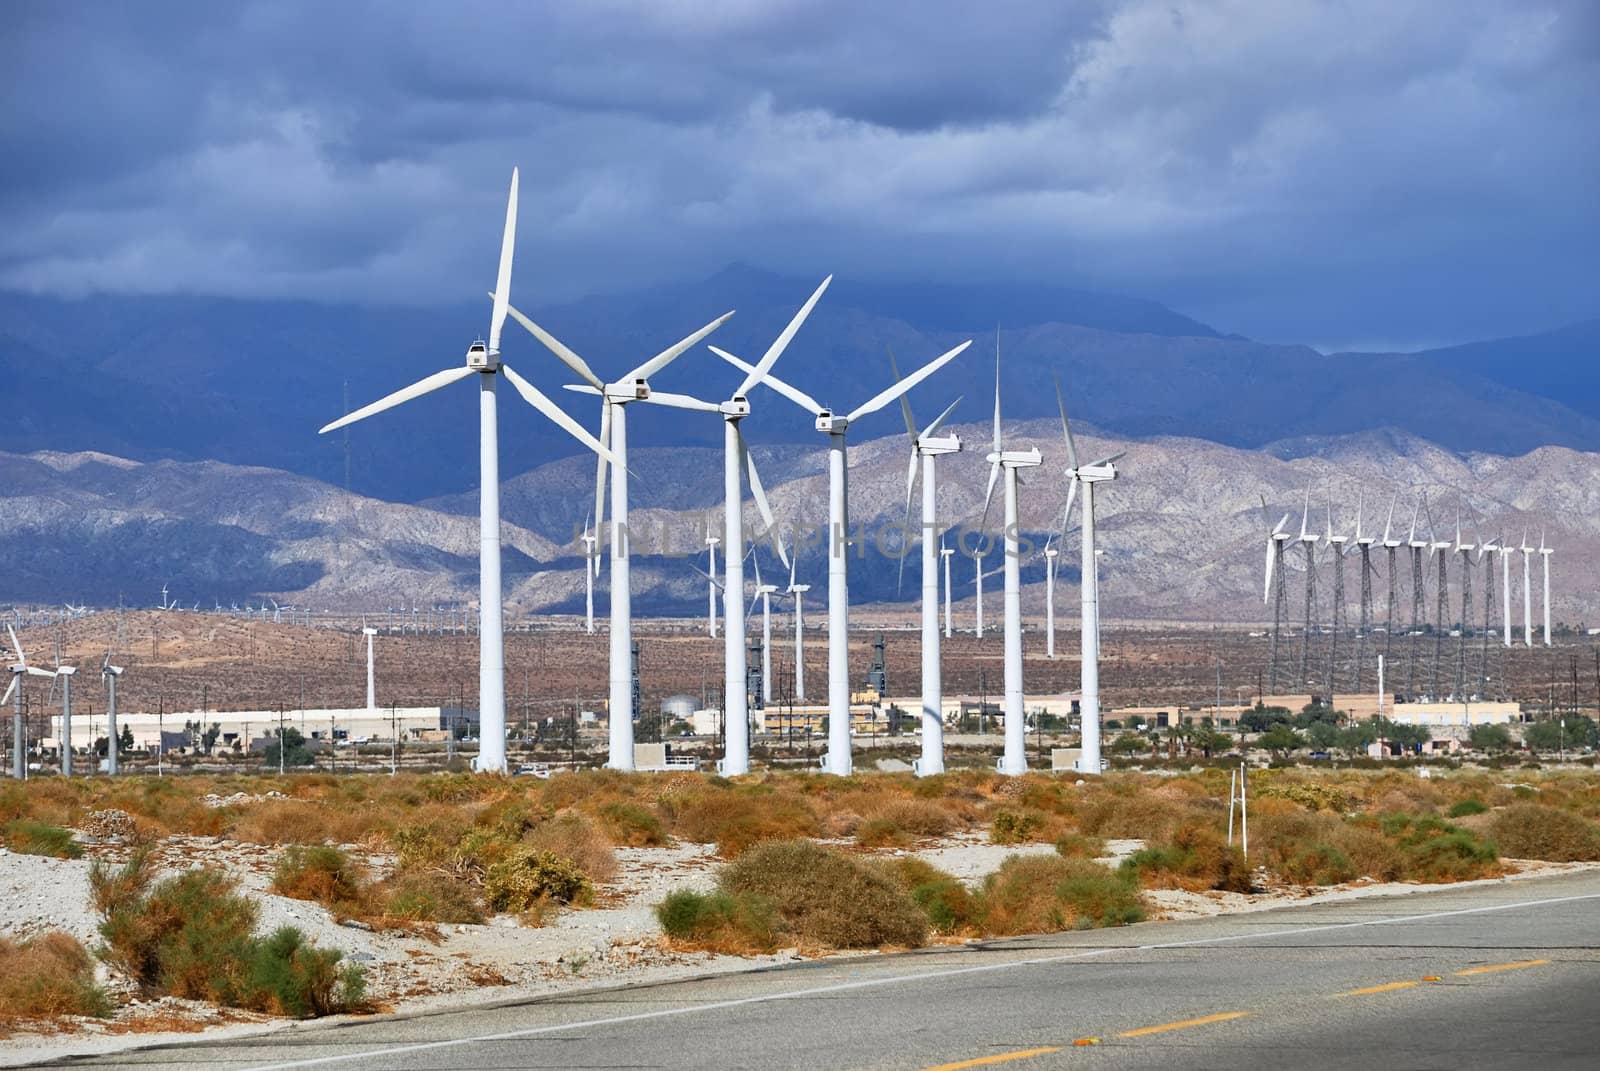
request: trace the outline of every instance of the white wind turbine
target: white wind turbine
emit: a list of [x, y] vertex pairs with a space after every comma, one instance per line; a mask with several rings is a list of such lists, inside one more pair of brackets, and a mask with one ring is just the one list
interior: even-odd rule
[[951, 568], [951, 559], [954, 554], [954, 549], [945, 546], [943, 534], [941, 534], [939, 554], [942, 560], [943, 572], [944, 600], [944, 638], [951, 638], [953, 634]]
[[607, 768], [629, 771], [634, 770], [632, 706], [633, 702], [633, 675], [631, 617], [631, 536], [628, 529], [626, 406], [630, 402], [678, 397], [653, 393], [647, 380], [726, 321], [734, 312], [724, 314], [611, 383], [603, 382], [578, 354], [512, 306], [508, 313], [585, 382], [577, 389], [598, 394], [602, 399], [600, 441], [607, 450], [597, 461], [594, 515], [596, 533], [604, 531], [607, 462], [617, 470], [611, 481], [611, 563], [608, 695], [609, 737]]
[[598, 536], [591, 528], [587, 517], [582, 541], [584, 545], [585, 595], [585, 631], [591, 635], [595, 632], [594, 617], [594, 581], [598, 568], [599, 559], [597, 548]]
[[760, 600], [762, 608], [762, 692], [761, 696], [763, 710], [772, 705], [771, 607], [771, 596], [780, 590], [776, 585], [762, 582], [759, 565], [759, 554], [752, 559], [755, 577], [755, 586], [754, 597]]
[[1005, 450], [1003, 446], [1000, 389], [999, 339], [997, 335], [996, 346], [995, 397], [993, 416], [991, 451], [987, 458], [990, 469], [984, 512], [985, 522], [996, 484], [1003, 479], [1004, 520], [1003, 535], [1003, 672], [1005, 733], [1004, 752], [996, 767], [1005, 775], [1021, 775], [1027, 771], [1020, 588], [1020, 539], [1017, 489], [1020, 469], [1038, 467], [1042, 462], [1042, 455], [1036, 447], [1025, 450]]
[[14, 699], [13, 714], [13, 772], [16, 779], [21, 780], [26, 778], [26, 732], [23, 714], [23, 699], [21, 680], [26, 674], [54, 678], [55, 674], [35, 666], [29, 666], [26, 661], [25, 653], [12, 627], [8, 622], [7, 629], [17, 661], [10, 666], [12, 679], [3, 697], [0, 697], [0, 708], [9, 699]]
[[[968, 339], [842, 416], [821, 405], [814, 398], [768, 373], [760, 376], [761, 381], [814, 416], [816, 429], [829, 437], [829, 558], [828, 637], [829, 749], [822, 762], [825, 771], [842, 777], [851, 773], [848, 640], [848, 536], [846, 432], [850, 424], [896, 400], [971, 345]], [[756, 371], [753, 367], [714, 346], [712, 351], [748, 373]]]
[[1082, 638], [1080, 705], [1081, 741], [1080, 772], [1100, 773], [1101, 769], [1099, 682], [1099, 645], [1098, 566], [1095, 543], [1094, 485], [1117, 477], [1115, 462], [1125, 456], [1123, 451], [1087, 465], [1080, 466], [1058, 379], [1055, 384], [1068, 458], [1067, 476], [1071, 480], [1064, 518], [1069, 512], [1078, 487], [1082, 486], [1081, 525], [1082, 558], [1080, 587], [1082, 606], [1081, 634]]
[[[754, 462], [740, 430], [740, 422], [751, 413], [747, 393], [784, 352], [832, 280], [830, 275], [817, 287], [727, 401], [715, 403], [679, 394], [649, 391], [643, 401], [672, 408], [710, 413], [720, 417], [724, 425], [724, 574], [725, 658], [724, 697], [725, 754], [719, 771], [726, 777], [747, 773], [749, 768], [748, 745], [749, 718], [746, 690], [745, 608], [743, 602], [743, 473], [748, 473], [751, 492], [768, 531], [775, 531], [775, 522]], [[783, 564], [789, 563], [781, 543], [774, 542]], [[601, 390], [592, 383], [570, 389], [589, 391]], [[614, 532], [619, 520], [625, 528], [625, 515], [614, 512]], [[622, 425], [613, 422], [613, 436]], [[622, 481], [620, 476], [613, 479], [613, 488]], [[613, 717], [613, 744], [617, 718]], [[546, 345], [560, 346], [552, 338]], [[613, 587], [619, 583], [614, 569]], [[631, 766], [631, 732], [628, 751]]]
[[803, 594], [810, 590], [810, 584], [796, 584], [796, 570], [798, 556], [798, 547], [790, 562], [790, 579], [786, 592], [792, 596], [794, 601], [794, 697], [796, 701], [803, 701], [805, 697], [804, 673], [803, 614]]
[[1509, 649], [1512, 645], [1512, 610], [1510, 596], [1510, 557], [1517, 550], [1507, 541], [1502, 541], [1498, 547], [1501, 564], [1501, 584], [1503, 620], [1502, 635], [1503, 646]]
[[[59, 742], [61, 754], [61, 773], [63, 777], [71, 777], [73, 773], [73, 749], [71, 687], [73, 678], [77, 670], [75, 666], [60, 664], [60, 643], [58, 638], [54, 672], [50, 675], [61, 682], [62, 692], [61, 734]], [[53, 680], [50, 695], [46, 702], [47, 707], [54, 692], [55, 684]]]
[[604, 459], [610, 456], [606, 448], [549, 399], [500, 360], [501, 333], [508, 310], [517, 210], [518, 171], [514, 168], [510, 186], [488, 342], [476, 341], [467, 350], [464, 365], [440, 371], [322, 427], [322, 435], [477, 374], [480, 392], [480, 665], [479, 670], [480, 748], [476, 769], [486, 772], [506, 772], [499, 481], [496, 384], [502, 374], [528, 403]]
[[983, 568], [983, 557], [977, 553], [977, 545], [970, 554], [974, 569], [975, 599], [974, 613], [975, 637], [982, 640], [984, 634], [984, 610], [983, 581], [986, 575]]
[[1525, 646], [1530, 648], [1534, 646], [1533, 630], [1531, 610], [1531, 574], [1530, 567], [1531, 557], [1535, 550], [1527, 541], [1527, 533], [1525, 528], [1519, 549], [1522, 553], [1523, 569], [1524, 636]]
[[1043, 552], [1046, 560], [1046, 620], [1047, 658], [1056, 658], [1055, 649], [1054, 593], [1059, 549], [1053, 546], [1053, 532]]
[[1550, 570], [1550, 556], [1553, 552], [1553, 548], [1545, 546], [1545, 535], [1542, 530], [1538, 552], [1542, 558], [1543, 576], [1543, 642], [1546, 647], [1551, 647]]
[[708, 556], [707, 576], [708, 580], [708, 636], [714, 640], [717, 635], [716, 599], [717, 589], [715, 581], [716, 571], [716, 548], [721, 539], [713, 533], [708, 525], [707, 534], [705, 540]]
[[117, 702], [116, 693], [117, 683], [124, 669], [111, 663], [112, 651], [108, 649], [102, 667], [102, 677], [107, 694], [108, 738], [107, 761], [108, 775], [115, 777], [119, 772], [120, 746], [117, 725]]
[[[937, 433], [961, 399], [958, 398], [924, 429], [918, 431], [908, 398], [902, 395], [900, 401], [911, 447], [908, 467], [902, 549], [899, 568], [902, 576], [911, 539], [910, 520], [912, 499], [919, 468], [922, 480], [921, 561], [921, 757], [912, 764], [917, 777], [943, 772], [942, 680], [938, 620], [938, 561], [932, 535], [937, 522], [937, 457], [961, 451], [963, 442], [952, 432], [941, 437]], [[898, 381], [899, 375], [890, 352], [891, 371]]]

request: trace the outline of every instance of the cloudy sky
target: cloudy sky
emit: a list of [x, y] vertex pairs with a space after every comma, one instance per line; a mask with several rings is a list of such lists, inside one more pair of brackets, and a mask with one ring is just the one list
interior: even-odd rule
[[588, 0], [552, 4], [320, 2], [138, 3], [10, 0], [0, 41], [0, 288], [45, 292], [190, 292], [414, 303], [470, 301], [491, 278], [510, 166], [523, 169], [517, 292], [555, 299], [707, 274], [733, 259], [812, 276], [825, 269], [887, 280], [1052, 281], [1155, 298], [1228, 331], [1328, 347], [1421, 345], [1530, 331], [1599, 315], [1600, 5], [1592, 0], [1045, 0], [871, 3], [848, 0]]

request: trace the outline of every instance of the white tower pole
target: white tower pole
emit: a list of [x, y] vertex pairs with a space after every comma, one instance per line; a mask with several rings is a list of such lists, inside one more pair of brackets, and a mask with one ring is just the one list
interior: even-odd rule
[[946, 548], [941, 548], [940, 554], [943, 559], [944, 607], [944, 634], [947, 639], [953, 636], [952, 603], [951, 562], [954, 551]]
[[794, 613], [794, 698], [799, 701], [805, 700], [804, 671], [804, 653], [803, 632], [804, 628], [803, 609], [803, 594], [807, 586], [795, 587], [794, 594], [795, 604]]
[[824, 769], [831, 774], [847, 777], [852, 771], [848, 645], [848, 523], [847, 510], [848, 476], [845, 434], [843, 430], [829, 431], [829, 542], [828, 669], [829, 749], [824, 761]]
[[978, 639], [983, 638], [984, 632], [983, 577], [983, 560], [974, 554], [975, 580], [976, 595], [975, 600], [975, 634]]
[[1510, 598], [1510, 565], [1509, 558], [1514, 549], [1503, 545], [1499, 550], [1502, 564], [1502, 594], [1503, 624], [1502, 633], [1503, 645], [1508, 648], [1512, 646], [1512, 610]]
[[922, 452], [922, 540], [921, 645], [922, 739], [921, 756], [914, 765], [917, 776], [926, 776], [943, 772], [942, 691], [940, 646], [938, 619], [938, 565], [932, 527], [936, 522], [936, 453]]
[[707, 538], [708, 554], [708, 633], [710, 638], [715, 639], [717, 635], [716, 591], [715, 574], [716, 576], [715, 558], [716, 548], [718, 541], [714, 535]]
[[598, 564], [597, 544], [597, 536], [586, 531], [583, 539], [585, 546], [585, 564], [586, 612], [585, 621], [586, 633], [591, 635], [595, 632], [594, 617], [594, 580]]
[[1081, 726], [1081, 749], [1080, 770], [1099, 774], [1101, 758], [1099, 684], [1098, 673], [1099, 645], [1097, 563], [1095, 557], [1094, 502], [1093, 481], [1083, 480], [1082, 484], [1081, 523], [1082, 556], [1081, 573], [1081, 627], [1082, 641], [1080, 714]]
[[504, 699], [504, 672], [496, 389], [497, 377], [492, 371], [480, 374], [480, 609], [479, 753], [475, 767], [481, 772], [506, 773]]
[[1522, 548], [1523, 569], [1524, 637], [1526, 646], [1531, 648], [1534, 644], [1531, 611], [1531, 588], [1530, 549], [1524, 544]]
[[770, 590], [763, 590], [762, 595], [762, 606], [763, 618], [762, 633], [763, 637], [762, 700], [764, 709], [772, 705], [772, 676], [770, 598]]
[[1548, 647], [1552, 646], [1551, 632], [1550, 583], [1550, 549], [1541, 548], [1540, 552], [1542, 560], [1543, 572], [1543, 640], [1544, 646]]
[[23, 682], [24, 672], [20, 666], [11, 666], [13, 698], [13, 775], [18, 781], [26, 779], [26, 752], [25, 729], [23, 714]]
[[724, 685], [723, 705], [725, 749], [717, 770], [724, 776], [738, 776], [749, 772], [749, 718], [746, 688], [747, 665], [743, 564], [741, 457], [737, 421], [725, 418], [724, 483], [725, 499], [724, 522], [725, 557], [724, 574]]
[[1055, 659], [1054, 589], [1059, 551], [1053, 547], [1046, 550], [1047, 567], [1046, 586], [1046, 623], [1047, 657]]
[[1010, 465], [1003, 465], [1005, 517], [1003, 573], [1004, 577], [1003, 620], [1005, 738], [1001, 772], [1013, 776], [1027, 772], [1020, 596], [1020, 541], [1018, 528], [1017, 469]]
[[366, 708], [369, 713], [376, 712], [374, 653], [374, 639], [377, 629], [364, 627], [362, 631], [366, 638], [367, 669], [366, 678]]
[[117, 726], [116, 691], [117, 673], [107, 672], [104, 676], [107, 689], [108, 739], [107, 761], [109, 776], [118, 776], [120, 765], [120, 749]]
[[609, 768], [627, 771], [634, 770], [632, 704], [631, 584], [629, 564], [626, 425], [626, 406], [612, 402], [609, 449], [618, 461], [611, 473], [611, 508], [612, 512], [609, 657]]
[[73, 674], [70, 667], [63, 667], [57, 670], [62, 680], [62, 707], [61, 730], [61, 772], [64, 777], [71, 777], [73, 772], [72, 732], [71, 719], [71, 687]]

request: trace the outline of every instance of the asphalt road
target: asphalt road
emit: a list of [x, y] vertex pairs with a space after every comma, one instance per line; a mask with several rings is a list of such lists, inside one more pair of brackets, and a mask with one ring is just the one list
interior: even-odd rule
[[1114, 1067], [1179, 1069], [1324, 1068], [1600, 1068], [1600, 873], [1281, 909], [1239, 916], [1083, 932], [897, 955], [852, 958], [648, 987], [635, 987], [445, 1013], [334, 1025], [307, 1024], [242, 1040], [169, 1046], [70, 1063], [90, 1067], [287, 1069], [636, 1068], [940, 1071], [997, 1066], [1018, 1071]]

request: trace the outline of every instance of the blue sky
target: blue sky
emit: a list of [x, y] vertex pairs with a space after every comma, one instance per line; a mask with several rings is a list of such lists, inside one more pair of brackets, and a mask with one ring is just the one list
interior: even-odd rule
[[828, 270], [881, 279], [1047, 281], [1156, 298], [1227, 331], [1330, 348], [1413, 346], [1528, 332], [1598, 315], [1600, 5], [1590, 0], [1260, 0], [1149, 0], [879, 3], [814, 0], [559, 3], [121, 3], [12, 0], [0, 46], [6, 105], [0, 123], [0, 287], [56, 294], [178, 292], [425, 304], [470, 300], [491, 273], [509, 168], [523, 168], [517, 293], [547, 300], [704, 275], [733, 260], [810, 276]]

